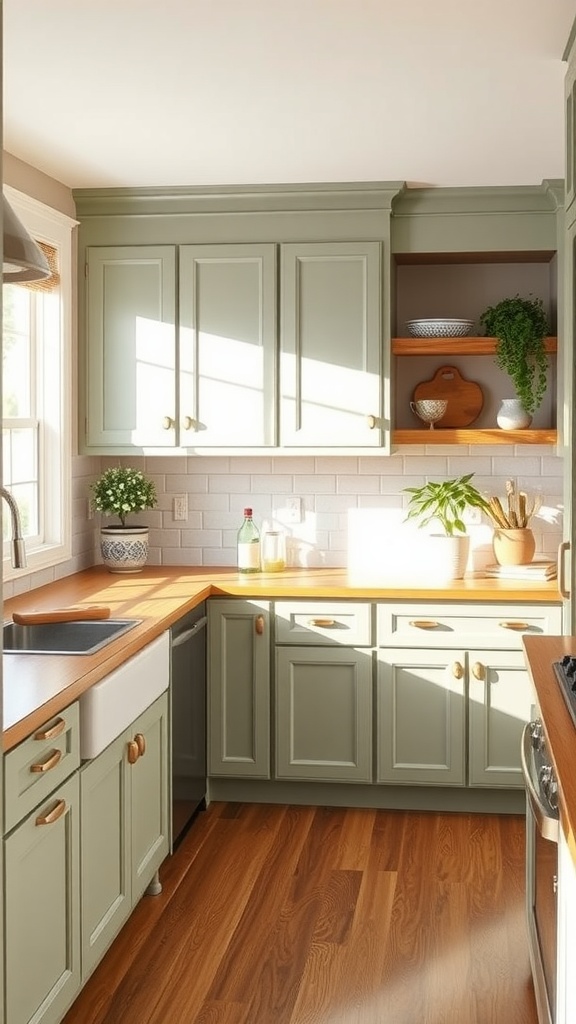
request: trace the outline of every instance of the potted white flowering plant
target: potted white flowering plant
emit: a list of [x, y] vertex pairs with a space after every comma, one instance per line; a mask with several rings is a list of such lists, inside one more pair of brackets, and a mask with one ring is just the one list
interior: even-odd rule
[[104, 564], [113, 572], [136, 572], [141, 570], [146, 563], [148, 555], [148, 527], [140, 525], [127, 525], [126, 518], [131, 514], [153, 508], [158, 503], [155, 484], [139, 470], [129, 467], [118, 467], [109, 468], [91, 485], [92, 497], [92, 508], [106, 516], [114, 516], [119, 520], [119, 524], [101, 527], [101, 551]]

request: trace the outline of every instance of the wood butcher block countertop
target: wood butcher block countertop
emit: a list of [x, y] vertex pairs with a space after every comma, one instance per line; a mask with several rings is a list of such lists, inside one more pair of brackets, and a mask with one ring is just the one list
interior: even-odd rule
[[523, 643], [529, 672], [536, 692], [549, 750], [558, 780], [561, 823], [573, 858], [576, 864], [576, 731], [555, 675], [552, 665], [566, 654], [574, 654], [576, 650], [576, 636], [523, 636]]
[[111, 574], [100, 565], [6, 601], [4, 608], [4, 621], [10, 621], [13, 613], [81, 606], [105, 605], [113, 617], [142, 619], [140, 624], [93, 655], [62, 655], [8, 654], [3, 657], [3, 749], [9, 750], [48, 720], [78, 698], [89, 688], [169, 627], [185, 613], [210, 596], [235, 596], [258, 599], [276, 598], [398, 600], [432, 600], [530, 602], [558, 603], [560, 598], [555, 581], [538, 584], [488, 579], [468, 579], [439, 586], [393, 583], [376, 586], [356, 580], [343, 569], [290, 569], [278, 574], [260, 574], [244, 577], [233, 569], [181, 567], [147, 567], [140, 573], [132, 575]]

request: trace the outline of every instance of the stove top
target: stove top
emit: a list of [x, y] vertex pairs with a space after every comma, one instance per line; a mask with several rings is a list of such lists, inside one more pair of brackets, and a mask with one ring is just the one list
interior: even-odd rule
[[576, 656], [572, 655], [565, 655], [560, 662], [553, 662], [553, 667], [559, 683], [561, 691], [575, 726], [576, 726]]

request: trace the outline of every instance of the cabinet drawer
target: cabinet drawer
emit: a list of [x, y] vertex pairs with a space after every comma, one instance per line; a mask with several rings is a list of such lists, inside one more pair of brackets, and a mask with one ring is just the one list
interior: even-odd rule
[[79, 707], [77, 702], [53, 718], [5, 756], [4, 763], [4, 821], [5, 831], [9, 831], [40, 802], [44, 799], [73, 772], [78, 768], [80, 763], [79, 744]]
[[371, 605], [367, 603], [284, 601], [280, 601], [275, 603], [275, 634], [276, 642], [282, 644], [340, 645], [353, 646], [370, 646], [372, 641], [371, 616]]
[[538, 604], [470, 603], [453, 603], [447, 602], [442, 604], [390, 602], [379, 604], [377, 608], [377, 642], [379, 646], [425, 647], [468, 646], [477, 646], [484, 641], [492, 648], [509, 649], [521, 649], [523, 634], [538, 635], [561, 633], [561, 608], [551, 605]]

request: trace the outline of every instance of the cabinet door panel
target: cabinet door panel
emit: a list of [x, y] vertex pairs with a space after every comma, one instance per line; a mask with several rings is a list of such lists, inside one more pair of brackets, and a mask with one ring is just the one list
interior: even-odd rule
[[367, 782], [372, 781], [372, 656], [370, 651], [350, 649], [279, 648], [276, 652], [276, 777], [332, 781]]
[[465, 785], [465, 656], [459, 651], [413, 650], [389, 649], [378, 653], [377, 708], [378, 752], [378, 782], [429, 783], [440, 785]]
[[127, 918], [131, 910], [130, 858], [130, 834], [127, 824], [129, 813], [129, 797], [126, 791], [127, 777], [125, 765], [125, 750], [128, 732], [120, 736], [95, 759], [86, 763], [81, 772], [82, 930], [82, 972], [84, 980], [88, 977]]
[[[78, 991], [80, 984], [79, 889], [79, 779], [75, 774], [5, 839], [5, 883], [4, 888], [7, 942], [5, 952], [6, 1019], [12, 1024], [26, 1024], [32, 1019], [39, 1024], [57, 1024]], [[38, 819], [55, 810], [61, 800], [65, 805], [65, 813], [50, 823], [40, 824]]]
[[175, 431], [164, 427], [165, 416], [175, 420], [175, 305], [176, 299], [175, 248], [171, 246], [92, 248], [88, 250], [86, 387], [87, 443], [91, 445], [174, 446]]
[[274, 394], [276, 325], [275, 245], [258, 245], [183, 246], [180, 251], [180, 397], [181, 441], [183, 445], [232, 447], [271, 445], [275, 443]]
[[270, 667], [269, 606], [267, 602], [231, 600], [227, 601], [210, 601], [208, 605], [209, 631], [209, 769], [211, 775], [265, 778], [270, 778]]
[[469, 782], [470, 786], [508, 787], [523, 788], [523, 783], [520, 762], [521, 735], [525, 724], [531, 717], [532, 696], [524, 656], [521, 652], [491, 651], [469, 651]]
[[168, 697], [165, 693], [139, 717], [130, 731], [132, 738], [143, 737], [144, 751], [135, 763], [127, 766], [130, 776], [131, 810], [132, 904], [139, 899], [169, 851], [169, 840], [168, 773], [170, 761], [168, 753]]
[[362, 243], [285, 244], [281, 250], [281, 409], [281, 446], [379, 446], [382, 442], [381, 430], [377, 423], [371, 430], [369, 417], [381, 418], [381, 365], [380, 246], [378, 242]]

